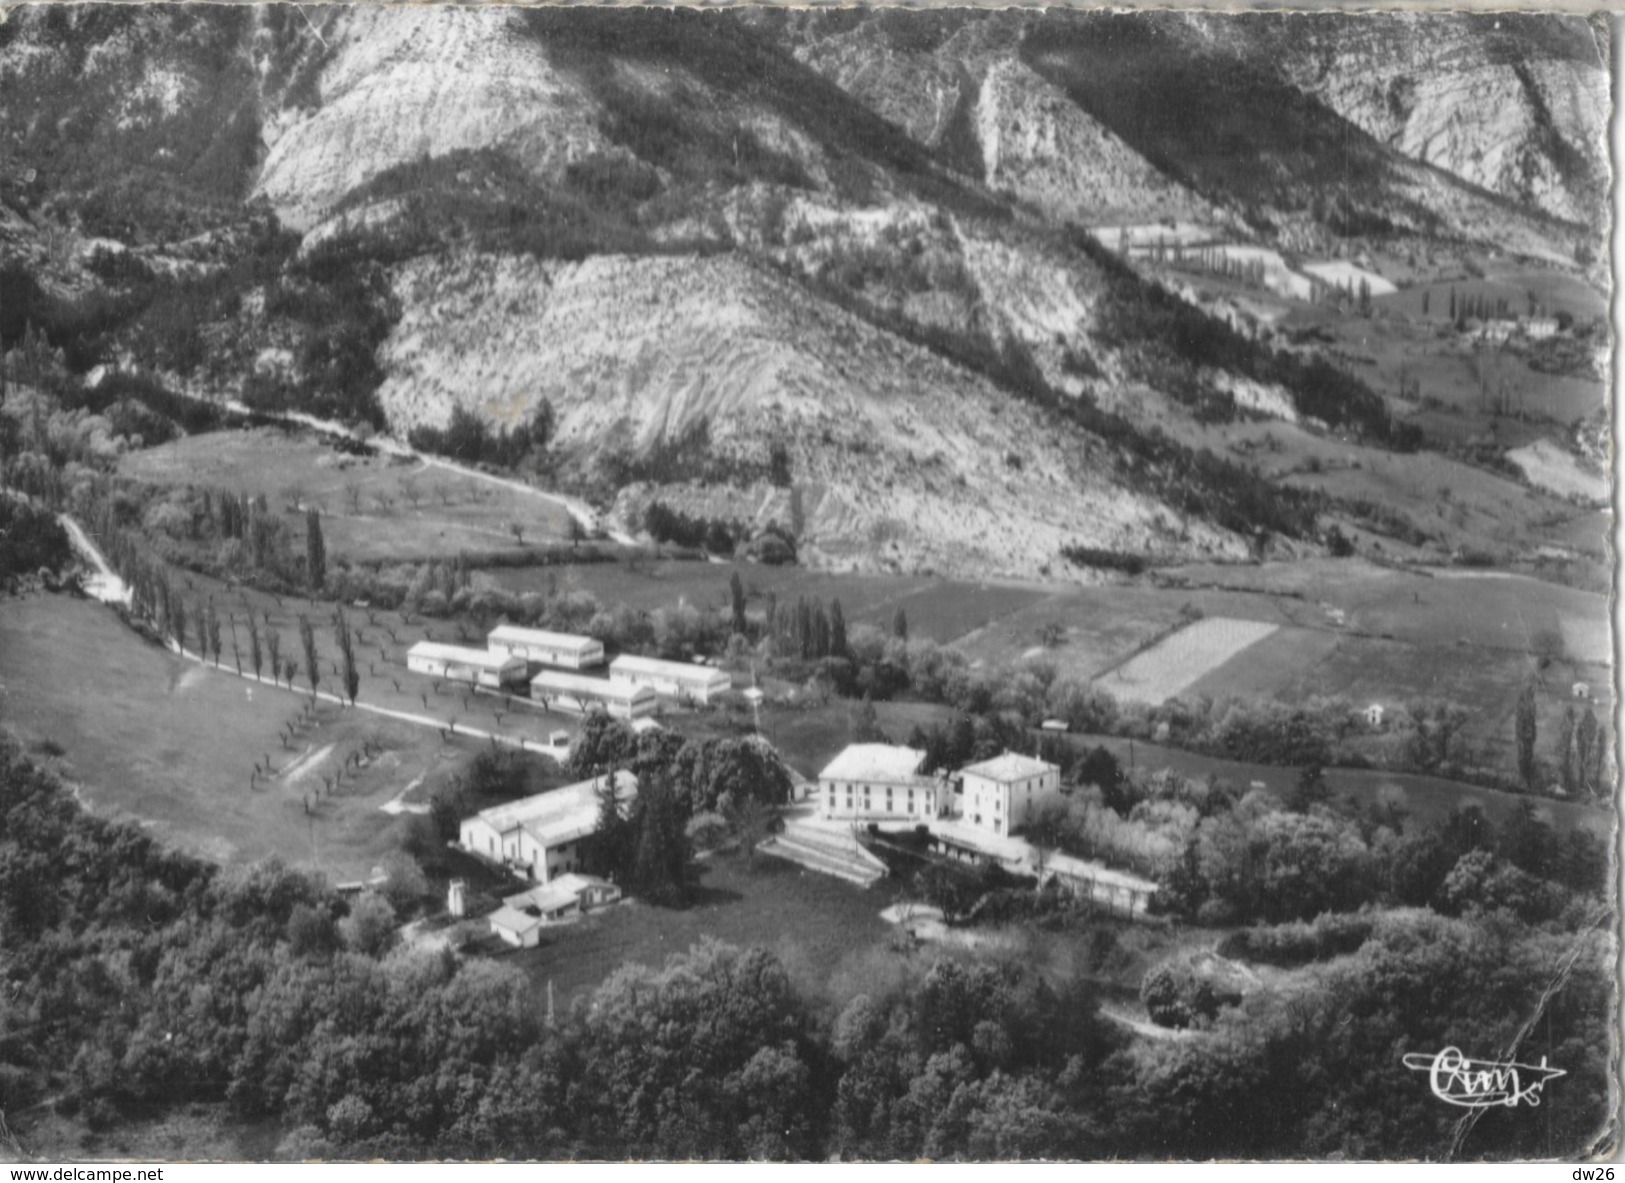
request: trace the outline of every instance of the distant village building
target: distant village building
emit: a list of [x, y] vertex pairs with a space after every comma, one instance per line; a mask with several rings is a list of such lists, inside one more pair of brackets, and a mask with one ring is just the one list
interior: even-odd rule
[[617, 771], [610, 782], [602, 777], [552, 790], [488, 809], [460, 822], [459, 845], [470, 853], [518, 872], [543, 884], [580, 868], [584, 844], [597, 830], [601, 809], [600, 795], [612, 782], [617, 802], [623, 810], [636, 796], [637, 780], [630, 772]]
[[658, 697], [654, 690], [644, 686], [596, 677], [553, 670], [544, 670], [529, 680], [531, 698], [546, 702], [548, 706], [584, 714], [596, 709], [604, 710], [612, 717], [625, 720], [637, 719], [653, 713], [658, 708]]
[[480, 649], [475, 649], [428, 641], [415, 643], [408, 651], [407, 660], [408, 668], [414, 672], [494, 689], [523, 687], [528, 668], [524, 659]]
[[1572, 687], [1572, 697], [1578, 700], [1589, 700], [1591, 697], [1591, 690], [1588, 683], [1581, 681], [1576, 681]]
[[608, 667], [612, 681], [647, 687], [661, 695], [692, 700], [703, 704], [732, 689], [732, 679], [727, 672], [685, 662], [667, 661], [644, 657], [623, 655], [613, 660]]
[[918, 772], [925, 759], [925, 751], [895, 745], [870, 743], [849, 745], [818, 775], [819, 814], [826, 819], [882, 820], [928, 820], [937, 816], [941, 783], [935, 778]]
[[537, 667], [550, 666], [568, 669], [581, 669], [604, 664], [605, 652], [602, 642], [590, 637], [539, 630], [510, 625], [500, 625], [488, 634], [488, 648], [492, 651], [524, 658], [534, 672]]
[[541, 930], [548, 925], [564, 922], [593, 909], [618, 901], [622, 894], [620, 888], [606, 880], [594, 876], [566, 873], [549, 882], [505, 898], [502, 907], [488, 917], [492, 932], [507, 944], [517, 948], [530, 948], [539, 943]]
[[1046, 802], [1060, 800], [1060, 768], [1045, 761], [1015, 753], [1006, 752], [998, 757], [968, 766], [961, 771], [962, 796], [961, 817], [968, 824], [985, 828], [995, 834], [1006, 835], [1027, 822], [1033, 811]]
[[1384, 720], [1385, 708], [1379, 704], [1371, 704], [1364, 710], [1363, 715], [1366, 723], [1372, 730], [1378, 730], [1382, 728]]

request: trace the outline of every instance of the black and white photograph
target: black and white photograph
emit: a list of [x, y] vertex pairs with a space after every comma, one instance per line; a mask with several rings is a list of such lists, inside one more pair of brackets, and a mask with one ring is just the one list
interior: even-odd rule
[[1558, 1163], [1575, 1174], [1619, 1153], [1620, 1099], [1612, 152], [1618, 17], [1576, 12], [682, 6], [0, 3], [0, 1157], [13, 1181], [38, 1164], [663, 1163]]

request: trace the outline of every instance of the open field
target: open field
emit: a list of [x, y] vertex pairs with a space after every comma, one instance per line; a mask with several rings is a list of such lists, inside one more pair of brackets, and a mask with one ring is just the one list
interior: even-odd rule
[[[225, 864], [246, 863], [274, 854], [342, 881], [367, 877], [381, 856], [396, 846], [400, 818], [379, 808], [414, 783], [425, 791], [457, 772], [475, 746], [471, 740], [444, 742], [434, 730], [324, 704], [285, 747], [277, 732], [300, 714], [309, 697], [246, 681], [173, 655], [140, 639], [109, 608], [63, 595], [7, 601], [0, 613], [0, 676], [4, 681], [4, 717], [36, 751], [63, 751], [57, 766], [80, 787], [81, 800], [96, 813], [139, 822], [155, 836], [183, 850]], [[336, 773], [365, 740], [385, 749], [327, 794], [321, 778]], [[252, 766], [268, 757], [273, 772], [250, 783]]]
[[1210, 671], [1220, 666], [1275, 631], [1276, 625], [1221, 617], [1209, 617], [1187, 626], [1127, 661], [1098, 680], [1097, 684], [1122, 701], [1157, 704], [1180, 694]]
[[[324, 538], [330, 553], [358, 561], [436, 555], [454, 556], [459, 550], [488, 551], [517, 545], [508, 523], [519, 521], [527, 542], [569, 538], [569, 516], [559, 506], [506, 488], [412, 460], [386, 456], [361, 457], [338, 451], [316, 436], [264, 428], [245, 431], [224, 431], [189, 437], [125, 456], [120, 471], [134, 478], [165, 485], [196, 484], [263, 495], [278, 512], [296, 503], [322, 509]], [[303, 516], [289, 513], [296, 547], [302, 546]]]
[[1507, 453], [1508, 458], [1520, 468], [1531, 483], [1563, 496], [1577, 496], [1596, 503], [1605, 503], [1609, 496], [1609, 481], [1605, 475], [1583, 467], [1573, 453], [1558, 447], [1547, 440], [1540, 440]]
[[684, 909], [661, 908], [639, 903], [621, 904], [569, 925], [547, 930], [542, 946], [500, 955], [500, 961], [522, 967], [532, 980], [538, 1005], [545, 1006], [548, 982], [552, 982], [556, 1006], [564, 1009], [627, 962], [659, 967], [669, 957], [710, 936], [741, 947], [761, 946], [779, 955], [793, 975], [821, 987], [851, 962], [888, 940], [893, 930], [878, 914], [895, 899], [899, 886], [887, 881], [867, 890], [766, 855], [757, 855], [753, 867], [736, 854], [716, 855], [696, 864], [698, 884], [692, 904]]
[[721, 607], [729, 603], [729, 579], [738, 570], [752, 615], [764, 612], [769, 594], [776, 595], [781, 608], [792, 607], [800, 596], [826, 604], [838, 598], [849, 626], [869, 623], [889, 633], [898, 607], [905, 611], [911, 638], [928, 637], [947, 644], [1053, 594], [1042, 588], [1001, 581], [972, 582], [917, 576], [895, 576], [836, 573], [742, 563], [638, 559], [630, 563], [565, 565], [546, 568], [496, 570], [489, 574], [498, 585], [512, 591], [581, 590], [591, 592], [607, 605], [621, 604], [644, 610], [675, 607], [681, 601], [697, 607]]
[[927, 577], [842, 574], [812, 571], [797, 567], [640, 558], [633, 561], [494, 570], [488, 574], [497, 585], [514, 592], [545, 592], [555, 585], [562, 591], [587, 591], [606, 605], [624, 604], [639, 611], [675, 607], [682, 602], [698, 607], [719, 607], [729, 604], [729, 578], [738, 570], [752, 615], [764, 612], [769, 594], [776, 594], [781, 607], [792, 607], [799, 596], [826, 602], [839, 598], [849, 624], [871, 619], [889, 626], [895, 603], [937, 582]]

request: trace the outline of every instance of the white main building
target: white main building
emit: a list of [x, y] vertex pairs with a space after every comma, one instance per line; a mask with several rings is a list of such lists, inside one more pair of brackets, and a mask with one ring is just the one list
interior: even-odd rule
[[937, 817], [941, 784], [936, 778], [918, 772], [925, 758], [924, 751], [888, 744], [851, 744], [818, 774], [819, 815], [828, 819], [880, 820], [929, 820]]
[[819, 775], [817, 809], [822, 818], [837, 820], [927, 822], [959, 813], [961, 822], [1006, 838], [1026, 823], [1033, 812], [1044, 803], [1061, 799], [1059, 766], [1010, 752], [963, 768], [957, 776], [962, 790], [962, 804], [956, 805], [948, 776], [922, 774], [925, 752], [902, 746], [872, 743], [848, 745]]

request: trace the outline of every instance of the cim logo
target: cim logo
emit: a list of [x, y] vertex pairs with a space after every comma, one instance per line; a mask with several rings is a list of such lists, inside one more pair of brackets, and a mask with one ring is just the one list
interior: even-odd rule
[[1566, 1074], [1565, 1070], [1549, 1067], [1544, 1055], [1539, 1065], [1471, 1060], [1455, 1047], [1447, 1047], [1434, 1055], [1408, 1052], [1402, 1059], [1407, 1068], [1428, 1073], [1431, 1090], [1441, 1101], [1466, 1108], [1514, 1107], [1522, 1103], [1538, 1107], [1545, 1084]]

